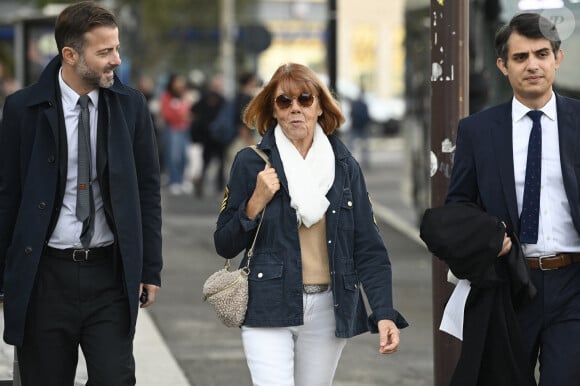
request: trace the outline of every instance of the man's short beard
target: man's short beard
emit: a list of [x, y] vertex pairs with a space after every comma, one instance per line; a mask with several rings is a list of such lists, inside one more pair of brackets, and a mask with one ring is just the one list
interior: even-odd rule
[[95, 87], [96, 88], [100, 87], [105, 88], [110, 88], [114, 83], [114, 75], [109, 82], [109, 80], [104, 79], [102, 74], [100, 75], [91, 69], [87, 64], [83, 56], [81, 54], [77, 69], [78, 75], [87, 83]]
[[113, 76], [110, 81], [104, 80], [100, 80], [103, 78], [101, 77], [99, 81], [99, 86], [103, 88], [109, 88], [113, 86], [114, 82], [114, 76]]

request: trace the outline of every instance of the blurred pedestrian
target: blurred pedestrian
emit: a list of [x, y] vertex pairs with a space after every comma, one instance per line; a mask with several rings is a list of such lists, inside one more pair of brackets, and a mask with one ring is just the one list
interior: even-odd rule
[[165, 161], [166, 169], [169, 179], [169, 189], [171, 194], [177, 195], [189, 192], [187, 181], [185, 181], [185, 168], [187, 164], [187, 150], [190, 139], [189, 132], [191, 120], [191, 103], [187, 94], [187, 80], [184, 76], [177, 74], [170, 74], [166, 88], [160, 99], [160, 108], [161, 116], [165, 125], [165, 129], [163, 134], [165, 142]]
[[260, 87], [260, 83], [259, 79], [255, 73], [250, 71], [245, 71], [238, 76], [238, 89], [235, 100], [236, 105], [235, 122], [238, 134], [233, 143], [227, 148], [227, 171], [229, 172], [235, 154], [244, 147], [252, 145], [257, 142], [257, 134], [255, 130], [247, 126], [243, 121], [243, 116], [245, 109]]
[[147, 102], [150, 111], [155, 132], [159, 158], [160, 170], [164, 170], [165, 165], [163, 143], [163, 132], [162, 125], [160, 125], [160, 119], [159, 115], [160, 111], [159, 101], [155, 94], [155, 83], [151, 77], [147, 75], [141, 75], [137, 84], [137, 89], [142, 92]]
[[[188, 163], [185, 170], [185, 177], [189, 184], [194, 190], [194, 182], [200, 180], [203, 167], [203, 147], [200, 141], [195, 138], [192, 133], [195, 122], [193, 111], [192, 110], [191, 118], [191, 122], [189, 130], [189, 138], [190, 140], [187, 152]], [[192, 108], [200, 100], [202, 92], [205, 86], [206, 75], [200, 70], [194, 69], [188, 74], [192, 104]]]
[[367, 104], [365, 100], [365, 96], [363, 88], [361, 87], [358, 97], [351, 102], [350, 109], [351, 127], [349, 131], [349, 149], [360, 157], [363, 168], [367, 169], [369, 166], [368, 131], [368, 126], [370, 122], [370, 118]]
[[243, 115], [247, 106], [256, 94], [261, 84], [256, 74], [250, 71], [241, 73], [238, 79], [238, 91], [236, 97], [237, 110], [236, 111], [236, 126], [238, 127], [239, 137], [243, 146], [249, 146], [256, 143], [256, 139], [255, 130], [254, 130], [246, 125], [243, 120]]
[[[334, 132], [344, 120], [339, 105], [326, 86], [310, 68], [299, 64], [290, 63], [280, 66], [265, 87], [252, 99], [244, 115], [244, 122], [264, 137], [257, 146], [270, 158], [270, 167], [250, 148], [241, 149], [234, 161], [214, 236], [216, 251], [229, 260], [245, 250], [241, 264], [246, 265], [247, 254], [258, 226], [262, 222], [251, 261], [249, 279], [249, 299], [246, 317], [241, 330], [243, 346], [254, 385], [331, 385], [346, 339], [367, 331], [379, 332], [379, 352], [385, 354], [398, 351], [400, 329], [407, 326], [407, 321], [393, 308], [391, 267], [388, 254], [376, 224], [361, 169]], [[361, 290], [363, 286], [373, 314], [367, 316]]]
[[192, 141], [201, 143], [203, 148], [202, 155], [203, 166], [200, 177], [194, 179], [194, 186], [196, 197], [202, 197], [204, 193], [207, 176], [207, 170], [213, 160], [217, 161], [215, 181], [217, 192], [222, 192], [225, 185], [225, 179], [224, 170], [225, 146], [221, 143], [213, 138], [210, 133], [210, 125], [215, 120], [226, 101], [223, 95], [224, 85], [223, 74], [215, 74], [210, 80], [206, 88], [203, 92], [199, 100], [192, 106], [193, 118], [191, 129], [191, 137]]
[[4, 107], [4, 119], [0, 128], [0, 289], [4, 289], [4, 341], [16, 346], [22, 386], [73, 386], [80, 345], [86, 360], [89, 385], [136, 385], [133, 340], [140, 296], [144, 308], [154, 303], [159, 287], [162, 262], [161, 247], [161, 213], [158, 163], [154, 132], [147, 104], [141, 93], [122, 84], [114, 71], [121, 63], [118, 25], [114, 15], [96, 2], [77, 2], [65, 8], [56, 19], [55, 36], [59, 54], [47, 66], [36, 83], [7, 97]]
[[485, 70], [480, 72], [474, 72], [470, 73], [469, 78], [469, 114], [473, 114], [484, 109], [484, 108], [488, 107], [489, 97], [489, 87], [490, 81], [488, 73]]

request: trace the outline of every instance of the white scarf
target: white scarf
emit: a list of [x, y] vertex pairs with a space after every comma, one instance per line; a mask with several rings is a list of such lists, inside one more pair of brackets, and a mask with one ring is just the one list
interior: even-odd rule
[[321, 126], [317, 124], [314, 133], [312, 145], [304, 159], [295, 146], [286, 136], [278, 124], [275, 128], [275, 138], [287, 179], [292, 208], [296, 210], [299, 224], [309, 227], [321, 220], [329, 205], [326, 195], [334, 182], [335, 174], [335, 159], [331, 144]]

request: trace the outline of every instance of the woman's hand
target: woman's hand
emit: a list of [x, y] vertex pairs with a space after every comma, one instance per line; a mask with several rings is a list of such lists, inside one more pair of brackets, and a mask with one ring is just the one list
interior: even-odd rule
[[275, 194], [280, 188], [280, 182], [275, 169], [266, 164], [264, 169], [257, 174], [256, 181], [256, 187], [246, 207], [246, 214], [248, 218], [253, 219], [261, 212], [272, 199]]
[[396, 326], [393, 321], [387, 319], [378, 321], [379, 337], [379, 353], [384, 354], [388, 354], [396, 352], [398, 349], [400, 341], [400, 330]]

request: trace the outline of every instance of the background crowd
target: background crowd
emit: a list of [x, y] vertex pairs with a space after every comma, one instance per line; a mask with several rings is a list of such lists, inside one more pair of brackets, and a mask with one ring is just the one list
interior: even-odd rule
[[[222, 194], [227, 174], [234, 155], [240, 148], [256, 143], [256, 138], [253, 130], [243, 124], [241, 117], [244, 108], [262, 84], [253, 72], [244, 72], [239, 75], [235, 97], [229, 99], [224, 96], [224, 79], [222, 73], [204, 74], [194, 71], [190, 74], [170, 74], [165, 81], [156, 82], [151, 77], [145, 76], [140, 79], [137, 86], [148, 99], [156, 127], [164, 185], [172, 195], [192, 194], [196, 197], [201, 197], [205, 194]], [[224, 121], [223, 117], [227, 118], [224, 123], [231, 134], [227, 135], [212, 129], [212, 124], [220, 119]], [[212, 181], [215, 185], [210, 187], [206, 186], [208, 181]]]
[[[193, 70], [189, 74], [171, 73], [158, 80], [144, 74], [132, 84], [143, 93], [149, 104], [156, 130], [163, 185], [171, 195], [191, 195], [200, 198], [207, 194], [222, 195], [233, 158], [239, 149], [257, 142], [256, 131], [246, 126], [242, 120], [243, 111], [253, 96], [261, 89], [263, 82], [253, 71], [243, 71], [238, 76], [234, 98], [226, 98], [224, 94], [224, 79], [222, 73], [206, 74]], [[349, 102], [346, 110], [350, 112], [344, 127], [348, 127], [349, 149], [361, 156], [362, 167], [368, 167], [368, 158], [367, 135], [369, 120], [367, 107], [361, 92], [360, 98]], [[6, 72], [4, 64], [0, 61], [0, 120], [2, 119], [1, 108], [5, 97], [20, 88], [16, 81]], [[230, 130], [235, 134], [225, 137], [212, 131], [212, 123], [218, 120], [218, 115], [225, 110], [229, 106]]]

